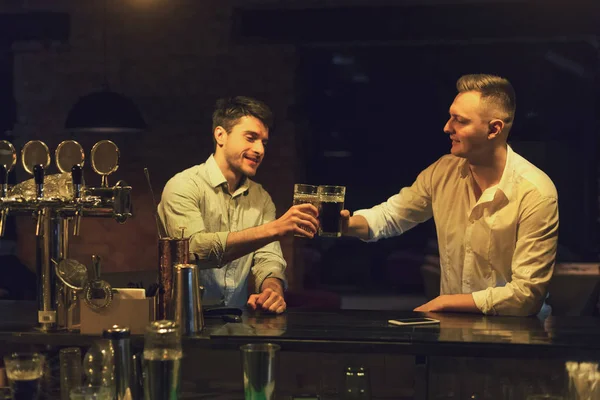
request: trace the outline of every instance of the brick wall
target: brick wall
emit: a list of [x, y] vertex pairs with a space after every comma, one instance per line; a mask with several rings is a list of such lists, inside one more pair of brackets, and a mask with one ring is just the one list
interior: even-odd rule
[[[293, 45], [241, 44], [232, 39], [231, 13], [235, 2], [231, 0], [176, 0], [170, 1], [108, 0], [106, 4], [107, 76], [111, 89], [131, 97], [140, 108], [151, 130], [143, 135], [93, 136], [74, 136], [85, 148], [87, 158], [93, 144], [100, 139], [113, 139], [121, 149], [121, 167], [109, 180], [110, 185], [122, 178], [133, 186], [134, 217], [122, 226], [111, 220], [83, 219], [80, 237], [72, 239], [70, 256], [86, 262], [94, 252], [103, 258], [106, 272], [156, 269], [156, 234], [152, 211], [153, 207], [143, 172], [144, 166], [149, 168], [157, 198], [168, 178], [178, 171], [204, 161], [213, 150], [210, 128], [210, 116], [215, 99], [222, 96], [241, 94], [259, 97], [272, 106], [277, 117], [277, 129], [271, 139], [266, 159], [256, 178], [271, 194], [280, 214], [290, 206], [296, 159], [294, 128], [286, 114], [293, 100], [296, 54]], [[71, 19], [71, 35], [68, 43], [15, 43], [13, 47], [15, 69], [14, 84], [18, 118], [14, 131], [18, 150], [27, 140], [42, 139], [54, 150], [57, 144], [71, 136], [63, 131], [64, 122], [70, 108], [80, 96], [100, 88], [103, 80], [103, 1], [48, 1], [12, 2], [0, 8], [0, 12], [55, 11], [69, 12]], [[28, 266], [34, 267], [33, 221], [26, 217], [18, 217], [19, 255]], [[291, 267], [293, 256], [292, 239], [283, 241], [284, 254]], [[88, 184], [97, 185], [99, 181], [87, 161], [85, 174]]]

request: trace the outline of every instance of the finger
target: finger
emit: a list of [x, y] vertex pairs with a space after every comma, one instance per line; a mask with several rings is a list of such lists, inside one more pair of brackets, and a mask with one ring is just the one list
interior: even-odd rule
[[278, 315], [279, 314], [283, 313], [286, 309], [286, 305], [285, 304], [281, 306], [275, 311]]
[[254, 310], [257, 308], [256, 301], [258, 297], [257, 295], [251, 295], [248, 300], [247, 302], [247, 306]]
[[308, 203], [303, 203], [305, 204], [300, 204], [293, 207], [295, 207], [300, 211], [313, 214], [317, 216], [318, 214], [318, 208], [313, 205], [314, 204]]
[[293, 232], [296, 236], [300, 236], [304, 237], [313, 238], [316, 231], [314, 232], [312, 231], [313, 227], [312, 227], [305, 222], [301, 222], [299, 221], [294, 224], [293, 228]]
[[307, 227], [315, 232], [317, 231], [319, 226], [319, 222], [316, 218], [309, 214], [304, 213], [300, 213], [295, 220], [298, 224]]
[[273, 292], [269, 298], [262, 304], [261, 305], [262, 308], [266, 310], [269, 310], [272, 305], [276, 303], [281, 296]]
[[264, 303], [270, 296], [272, 292], [272, 290], [267, 288], [263, 292], [259, 294], [257, 299], [256, 304], [261, 306], [262, 307]]
[[340, 214], [342, 218], [346, 218], [346, 219], [350, 217], [350, 211], [345, 209], [341, 211]]
[[282, 303], [283, 303], [283, 299], [281, 297], [271, 305], [269, 307], [269, 311], [275, 313], [276, 313], [279, 308], [280, 308]]

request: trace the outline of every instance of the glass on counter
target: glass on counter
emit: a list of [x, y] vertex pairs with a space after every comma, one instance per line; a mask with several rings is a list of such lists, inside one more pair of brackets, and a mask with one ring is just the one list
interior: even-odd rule
[[181, 330], [176, 322], [167, 320], [153, 321], [146, 329], [143, 356], [143, 366], [144, 398], [147, 400], [175, 400], [179, 399], [180, 388], [181, 384], [181, 360], [183, 355], [181, 343]]
[[277, 355], [280, 349], [280, 345], [269, 343], [255, 343], [253, 344], [247, 344], [240, 347], [242, 358], [245, 400], [268, 400], [275, 399], [275, 373], [277, 370]]
[[44, 367], [45, 357], [38, 353], [15, 353], [4, 357], [4, 362], [13, 400], [38, 400], [40, 393], [40, 385]]

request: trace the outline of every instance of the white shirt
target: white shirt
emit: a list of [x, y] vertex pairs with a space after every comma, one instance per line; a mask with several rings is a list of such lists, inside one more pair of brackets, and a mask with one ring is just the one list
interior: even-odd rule
[[355, 214], [365, 217], [369, 226], [371, 240], [398, 235], [433, 216], [436, 225], [441, 267], [441, 294], [472, 293], [475, 304], [485, 314], [514, 315], [529, 315], [537, 313], [542, 307], [553, 271], [557, 247], [558, 229], [558, 206], [555, 186], [546, 174], [508, 147], [506, 163], [500, 182], [484, 191], [478, 201], [475, 200], [473, 179], [466, 159], [450, 155], [444, 156], [421, 172], [412, 186], [404, 188], [385, 202], [368, 210], [359, 210]]
[[273, 242], [251, 253], [226, 264], [221, 262], [226, 246], [228, 234], [264, 224], [275, 219], [275, 207], [269, 195], [260, 185], [246, 178], [233, 194], [229, 193], [227, 182], [212, 154], [205, 163], [187, 169], [177, 174], [168, 181], [163, 191], [161, 201], [158, 207], [159, 216], [170, 237], [180, 237], [181, 227], [185, 227], [185, 237], [190, 236], [190, 252], [200, 269], [200, 280], [205, 289], [203, 301], [207, 304], [216, 303], [234, 307], [241, 307], [246, 304], [248, 297], [247, 280], [250, 272], [254, 275], [256, 288], [260, 289], [263, 282], [267, 277], [279, 278], [285, 283], [285, 272], [286, 264], [278, 241]]

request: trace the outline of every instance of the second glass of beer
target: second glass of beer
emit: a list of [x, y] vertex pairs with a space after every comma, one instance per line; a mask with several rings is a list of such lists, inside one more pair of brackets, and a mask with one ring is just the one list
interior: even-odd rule
[[[296, 205], [308, 203], [312, 204], [319, 209], [319, 203], [318, 186], [313, 185], [301, 184], [295, 184], [294, 186], [293, 205]], [[301, 226], [301, 228], [308, 231], [308, 227]], [[294, 236], [300, 236], [299, 234]]]
[[342, 221], [340, 213], [344, 208], [345, 192], [345, 186], [318, 186], [318, 195], [320, 204], [319, 219], [320, 223], [319, 236], [328, 237], [341, 237], [342, 233]]

